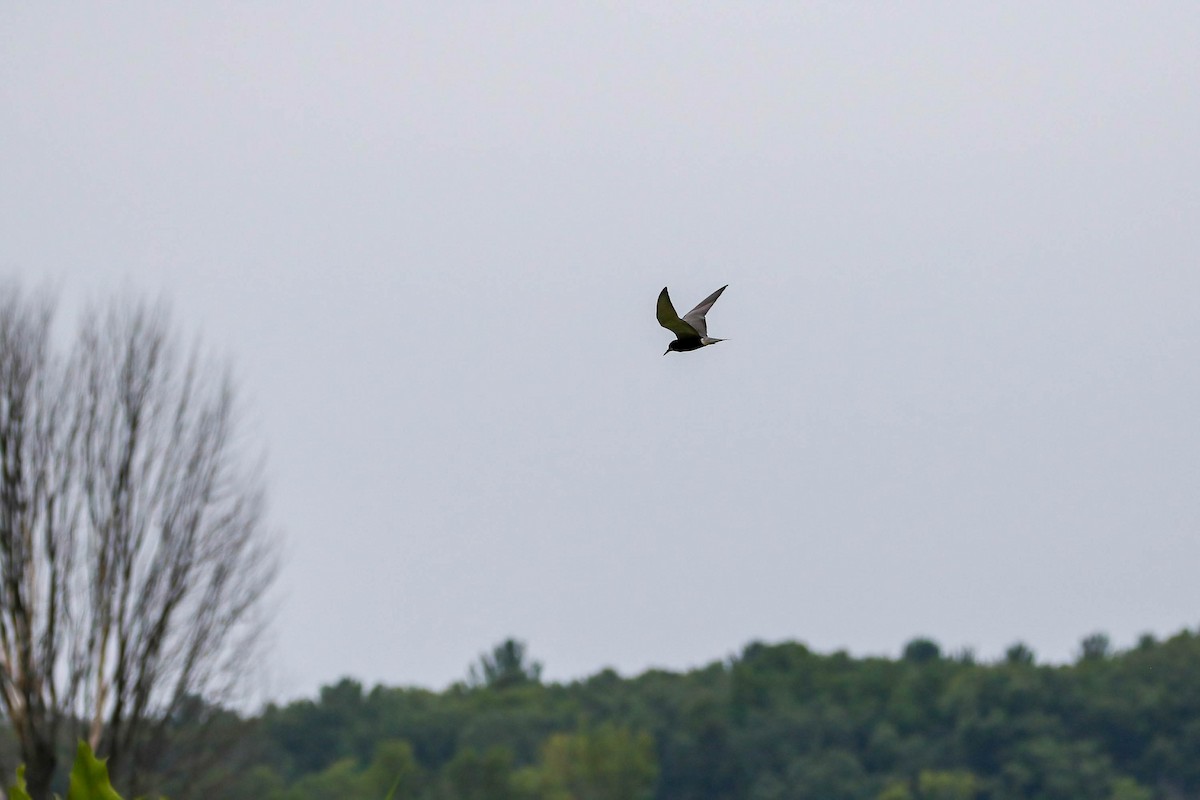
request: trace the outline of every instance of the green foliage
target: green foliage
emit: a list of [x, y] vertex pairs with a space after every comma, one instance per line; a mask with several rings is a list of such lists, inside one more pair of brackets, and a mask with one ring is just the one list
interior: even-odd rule
[[1153, 792], [1139, 784], [1136, 780], [1126, 777], [1119, 777], [1113, 781], [1108, 800], [1152, 800]]
[[111, 786], [105, 761], [96, 758], [87, 743], [79, 741], [75, 761], [70, 774], [70, 786], [67, 800], [122, 800]]
[[1035, 656], [1032, 650], [1025, 643], [1018, 642], [1009, 647], [1006, 651], [1005, 660], [1008, 664], [1017, 665], [1032, 665], [1035, 661]]
[[286, 784], [282, 776], [268, 764], [259, 764], [244, 771], [236, 781], [236, 786], [223, 792], [218, 795], [214, 793], [208, 796], [220, 796], [224, 800], [281, 800], [285, 795]]
[[[236, 800], [794, 800], [806, 798], [862, 800], [1159, 800], [1200, 795], [1200, 635], [1186, 630], [1164, 641], [1144, 636], [1132, 650], [1115, 652], [1105, 638], [1089, 637], [1085, 656], [1069, 666], [1037, 665], [1029, 649], [1017, 644], [993, 664], [943, 656], [936, 644], [922, 638], [909, 643], [900, 659], [854, 658], [845, 653], [819, 654], [798, 643], [749, 644], [739, 656], [684, 673], [653, 671], [625, 679], [610, 670], [571, 684], [542, 684], [520, 647], [493, 651], [491, 679], [437, 693], [421, 689], [364, 687], [348, 679], [325, 688], [316, 699], [266, 709], [260, 719], [221, 723], [251, 726], [253, 745], [197, 782], [202, 796]], [[101, 785], [103, 764], [92, 759], [76, 769], [80, 777]], [[113, 800], [116, 795], [88, 795], [69, 800]], [[23, 799], [20, 775], [9, 798]], [[185, 799], [183, 786], [169, 796]]]
[[463, 750], [444, 766], [442, 788], [445, 796], [461, 800], [518, 800], [522, 794], [514, 784], [512, 756], [509, 751], [502, 748], [492, 748], [482, 755], [471, 749]]
[[356, 800], [360, 798], [366, 800], [367, 793], [363, 775], [356, 761], [350, 757], [333, 763], [320, 772], [301, 777], [285, 795], [286, 800]]
[[884, 788], [877, 796], [876, 800], [914, 800], [914, 796], [907, 781], [894, 781], [888, 783]]
[[594, 729], [552, 735], [544, 746], [541, 761], [531, 781], [538, 800], [574, 800], [581, 797], [590, 800], [648, 800], [651, 796], [658, 774], [652, 738], [645, 733], [637, 734], [625, 728], [606, 723]]
[[867, 800], [875, 794], [875, 787], [855, 755], [845, 749], [832, 749], [801, 756], [792, 761], [785, 774], [786, 797], [798, 800]]
[[495, 647], [490, 654], [481, 654], [478, 664], [472, 666], [469, 671], [469, 681], [472, 685], [498, 689], [509, 688], [539, 682], [542, 666], [539, 662], [528, 661], [525, 642], [509, 638]]
[[[70, 775], [68, 800], [122, 800], [111, 785], [105, 760], [96, 758], [87, 743], [80, 741], [77, 746], [76, 755]], [[16, 782], [7, 790], [8, 800], [32, 800], [27, 790], [25, 779], [25, 769], [23, 765], [16, 768]]]
[[903, 658], [907, 661], [920, 664], [936, 660], [941, 657], [941, 651], [939, 645], [930, 639], [920, 638], [910, 641], [904, 648]]
[[1098, 661], [1107, 658], [1110, 654], [1111, 650], [1111, 646], [1109, 638], [1106, 634], [1100, 633], [1095, 633], [1084, 638], [1081, 643], [1080, 655], [1080, 659], [1084, 661]]
[[386, 740], [378, 745], [373, 758], [363, 775], [364, 793], [371, 798], [387, 797], [392, 798], [416, 797], [426, 784], [426, 776], [415, 758], [411, 745], [404, 740]]
[[979, 781], [973, 773], [963, 770], [940, 771], [934, 770], [921, 770], [917, 782], [917, 799], [922, 800], [975, 800], [979, 791]]
[[24, 775], [25, 769], [23, 764], [16, 769], [16, 781], [8, 790], [7, 797], [11, 800], [32, 800], [27, 792], [26, 784]]

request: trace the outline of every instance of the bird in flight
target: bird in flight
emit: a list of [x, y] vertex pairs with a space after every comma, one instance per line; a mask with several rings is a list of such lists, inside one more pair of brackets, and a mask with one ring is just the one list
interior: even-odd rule
[[666, 287], [660, 293], [657, 303], [657, 318], [661, 326], [674, 333], [677, 338], [670, 343], [665, 355], [672, 351], [681, 352], [695, 350], [724, 340], [707, 336], [705, 315], [725, 289], [727, 284], [714, 292], [681, 318], [674, 309]]

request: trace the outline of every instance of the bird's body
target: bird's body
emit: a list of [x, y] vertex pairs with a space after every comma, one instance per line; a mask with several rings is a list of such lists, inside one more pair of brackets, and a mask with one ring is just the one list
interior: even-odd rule
[[669, 344], [668, 350], [664, 354], [672, 351], [679, 352], [692, 351], [724, 340], [708, 336], [705, 315], [727, 287], [723, 286], [709, 296], [681, 318], [674, 309], [666, 287], [660, 293], [657, 303], [657, 318], [661, 326], [674, 333], [677, 338]]

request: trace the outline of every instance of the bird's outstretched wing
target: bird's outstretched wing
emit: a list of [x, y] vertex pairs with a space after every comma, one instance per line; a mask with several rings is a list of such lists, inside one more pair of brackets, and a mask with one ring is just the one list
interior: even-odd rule
[[[689, 326], [702, 338], [707, 337], [707, 332], [705, 315], [727, 287], [726, 285], [717, 290], [682, 317], [682, 323]], [[660, 296], [660, 322], [661, 320], [662, 296]]]
[[[668, 290], [665, 286], [658, 298], [657, 305], [657, 318], [661, 326], [675, 333], [678, 338], [690, 338], [705, 335], [699, 331], [688, 321], [679, 317], [673, 306], [668, 294]], [[714, 296], [708, 300], [716, 300]], [[705, 301], [710, 307], [711, 302]], [[704, 306], [706, 311], [708, 306]], [[703, 329], [703, 319], [701, 325]]]

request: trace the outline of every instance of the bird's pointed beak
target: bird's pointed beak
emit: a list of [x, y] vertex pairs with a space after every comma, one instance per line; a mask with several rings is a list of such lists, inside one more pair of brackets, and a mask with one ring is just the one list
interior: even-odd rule
[[664, 353], [663, 355], [665, 356], [667, 354], [671, 351], [669, 347]]

